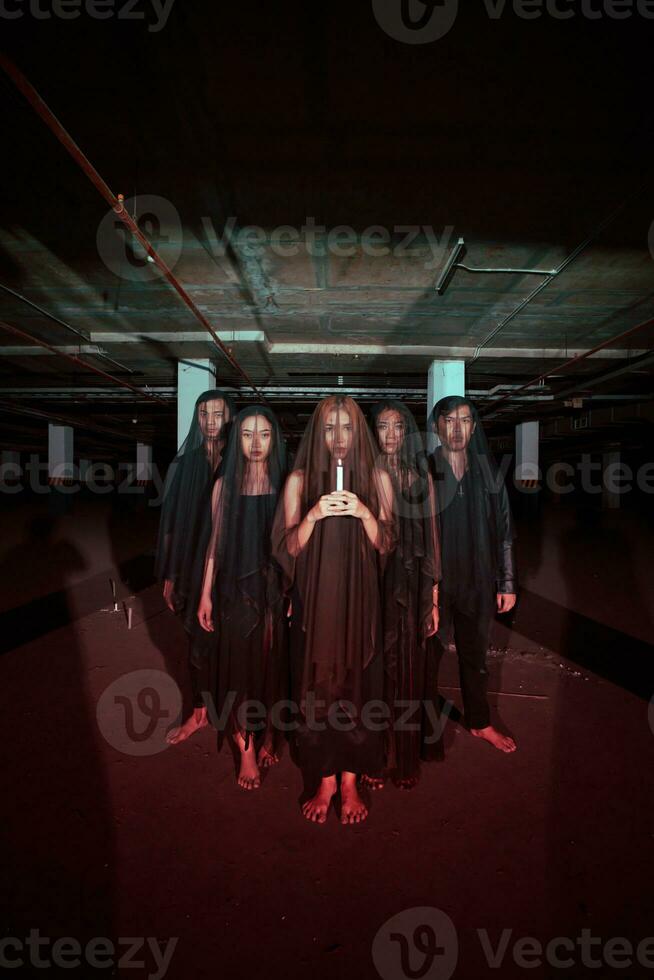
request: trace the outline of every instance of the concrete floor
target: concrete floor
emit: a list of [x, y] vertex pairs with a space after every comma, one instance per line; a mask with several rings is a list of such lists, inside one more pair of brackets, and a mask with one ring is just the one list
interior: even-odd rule
[[[214, 734], [208, 728], [183, 745], [164, 749], [163, 735], [180, 707], [173, 677], [188, 699], [184, 635], [148, 578], [158, 514], [135, 499], [123, 504], [76, 498], [69, 514], [56, 513], [49, 501], [5, 507], [2, 542], [3, 691], [5, 800], [3, 809], [5, 934], [23, 941], [34, 928], [46, 937], [114, 937], [117, 958], [127, 952], [126, 937], [179, 938], [166, 974], [167, 978], [295, 977], [470, 978], [651, 976], [645, 962], [617, 970], [604, 943], [622, 936], [635, 946], [654, 933], [652, 894], [654, 715], [647, 702], [654, 691], [652, 648], [651, 530], [639, 516], [614, 512], [589, 527], [569, 508], [547, 508], [539, 521], [520, 525], [521, 600], [512, 625], [496, 625], [490, 658], [492, 703], [501, 723], [518, 739], [518, 752], [508, 757], [471, 738], [454, 720], [445, 730], [445, 761], [425, 766], [419, 787], [407, 794], [389, 786], [373, 796], [367, 824], [344, 829], [332, 813], [325, 827], [310, 826], [299, 814], [302, 780], [287, 753], [255, 794], [237, 788], [231, 752], [216, 753]], [[552, 951], [572, 964], [563, 968], [534, 953], [520, 966], [520, 942], [529, 936], [544, 945], [559, 936], [577, 943], [574, 952]], [[160, 976], [151, 948], [132, 957], [144, 965], [106, 968], [103, 975]], [[442, 695], [460, 704], [455, 655], [450, 653], [441, 672]], [[433, 922], [438, 950], [433, 960], [411, 947], [429, 935], [418, 927]], [[114, 613], [108, 579], [116, 578], [120, 610]], [[582, 929], [601, 941], [584, 953]], [[412, 957], [402, 965], [402, 941], [389, 934], [405, 936]], [[492, 968], [487, 959], [502, 941], [501, 963]], [[69, 976], [96, 974], [87, 960]], [[30, 950], [8, 953], [30, 963]], [[133, 610], [129, 632], [122, 600]]]

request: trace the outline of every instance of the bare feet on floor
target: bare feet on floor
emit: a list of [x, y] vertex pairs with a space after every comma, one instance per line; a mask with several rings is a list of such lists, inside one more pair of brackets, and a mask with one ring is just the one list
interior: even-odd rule
[[497, 731], [494, 727], [489, 725], [481, 729], [470, 729], [472, 735], [485, 740], [498, 749], [506, 753], [510, 753], [516, 751], [516, 743], [512, 738]]
[[258, 764], [261, 769], [270, 768], [279, 762], [279, 756], [271, 749], [265, 746], [262, 746], [259, 751], [257, 759]]
[[191, 716], [181, 725], [170, 730], [166, 736], [166, 742], [169, 744], [177, 744], [184, 741], [197, 731], [208, 724], [207, 717], [207, 707], [195, 708]]
[[245, 748], [245, 740], [242, 735], [238, 734], [234, 736], [237, 745], [240, 751], [240, 768], [237, 780], [239, 786], [246, 790], [250, 790], [259, 789], [261, 782], [261, 778], [253, 738], [250, 737], [247, 751]]
[[375, 791], [383, 789], [385, 785], [385, 777], [373, 777], [363, 773], [360, 777], [360, 784], [371, 790]]
[[322, 779], [320, 786], [316, 794], [302, 805], [302, 812], [306, 819], [316, 823], [325, 823], [328, 811], [332, 798], [336, 791], [336, 776], [330, 776]]
[[414, 788], [418, 785], [419, 779], [419, 775], [394, 779], [394, 783], [396, 787], [402, 790], [410, 790]]
[[345, 772], [341, 776], [341, 824], [357, 824], [362, 822], [368, 817], [368, 810], [358, 792], [356, 778], [356, 774]]

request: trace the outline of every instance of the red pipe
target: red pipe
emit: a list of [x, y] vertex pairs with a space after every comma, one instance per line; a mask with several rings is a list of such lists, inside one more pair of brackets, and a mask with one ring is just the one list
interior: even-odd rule
[[55, 354], [73, 362], [94, 373], [103, 378], [127, 388], [141, 396], [165, 405], [167, 402], [158, 396], [150, 394], [139, 389], [130, 384], [115, 377], [91, 365], [75, 355], [68, 354], [57, 349], [45, 341], [38, 339], [27, 333], [1, 320], [0, 321], [0, 328], [22, 338]]
[[555, 373], [562, 371], [610, 345], [629, 336], [646, 327], [654, 325], [654, 318], [642, 322], [615, 336], [599, 344], [587, 351], [570, 359], [557, 367], [537, 377], [516, 389], [485, 406], [480, 411], [480, 415], [486, 415], [495, 406], [508, 400], [517, 394], [539, 383]]
[[216, 344], [230, 364], [263, 401], [266, 400], [220, 339], [212, 326], [174, 275], [143, 234], [136, 223], [124, 208], [123, 195], [116, 197], [77, 144], [67, 132], [25, 76], [4, 54], [0, 51], [0, 65], [33, 108], [85, 173], [89, 179], [142, 246], [196, 318], [210, 334]]

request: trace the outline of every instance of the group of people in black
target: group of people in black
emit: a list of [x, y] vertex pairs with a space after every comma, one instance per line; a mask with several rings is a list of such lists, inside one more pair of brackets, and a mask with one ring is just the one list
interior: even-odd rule
[[314, 411], [290, 467], [279, 421], [267, 406], [249, 405], [236, 413], [230, 394], [212, 389], [198, 397], [189, 434], [171, 466], [166, 482], [157, 553], [157, 570], [168, 606], [181, 616], [189, 638], [189, 663], [194, 707], [191, 716], [168, 733], [168, 742], [177, 744], [211, 721], [222, 738], [231, 737], [240, 754], [239, 785], [250, 790], [261, 786], [261, 770], [275, 764], [287, 739], [309, 789], [302, 811], [307, 819], [322, 824], [338, 794], [342, 824], [359, 823], [368, 816], [361, 785], [378, 790], [389, 779], [406, 790], [418, 783], [421, 762], [442, 754], [436, 667], [453, 631], [457, 648], [465, 722], [472, 734], [509, 753], [516, 743], [491, 725], [487, 697], [486, 652], [493, 613], [510, 611], [516, 600], [512, 523], [505, 486], [492, 461], [475, 406], [465, 397], [449, 396], [436, 403], [429, 420], [439, 446], [428, 454], [409, 408], [397, 400], [376, 404], [368, 420], [351, 396], [323, 398]]

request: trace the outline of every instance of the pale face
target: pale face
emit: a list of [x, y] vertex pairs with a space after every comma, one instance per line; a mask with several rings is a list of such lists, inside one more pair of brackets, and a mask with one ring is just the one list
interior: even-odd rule
[[391, 455], [396, 455], [400, 450], [404, 441], [405, 431], [405, 424], [401, 415], [398, 411], [391, 409], [386, 409], [379, 414], [376, 423], [377, 436], [380, 448], [384, 454]]
[[272, 443], [272, 423], [262, 415], [257, 414], [244, 418], [241, 424], [241, 444], [244, 457], [252, 462], [263, 462], [268, 458]]
[[327, 413], [324, 425], [325, 439], [328, 450], [333, 457], [342, 459], [346, 456], [352, 445], [353, 433], [353, 427], [349, 412], [342, 408], [337, 408]]
[[198, 407], [198, 419], [201, 431], [204, 437], [211, 440], [216, 439], [220, 439], [225, 423], [229, 421], [229, 411], [223, 399], [216, 399], [201, 403]]
[[446, 414], [439, 416], [437, 422], [437, 433], [444, 447], [453, 452], [466, 451], [475, 428], [475, 423], [469, 406], [464, 404], [453, 409]]

